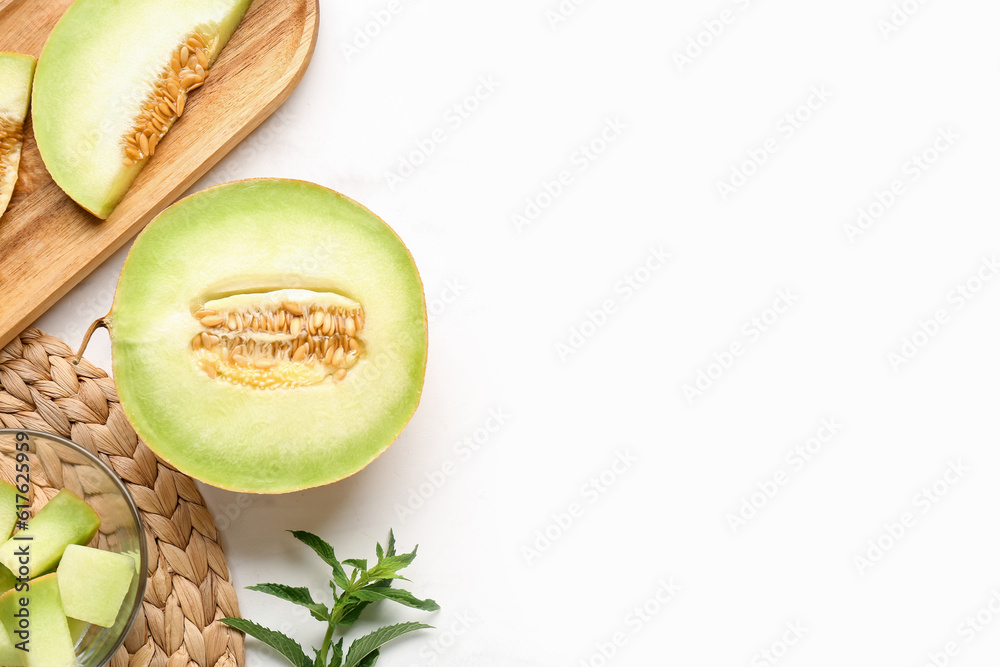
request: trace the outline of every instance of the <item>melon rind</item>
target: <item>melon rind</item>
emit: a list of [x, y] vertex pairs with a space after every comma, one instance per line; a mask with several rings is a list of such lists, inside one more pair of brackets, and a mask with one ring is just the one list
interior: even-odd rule
[[197, 30], [218, 38], [210, 58], [213, 62], [241, 20], [252, 0], [76, 0], [52, 30], [38, 62], [32, 99], [32, 116], [34, 131], [42, 159], [56, 183], [74, 200], [101, 219], [109, 216], [145, 164], [145, 158], [128, 168], [124, 164], [124, 137], [134, 133], [134, 122], [165, 68], [170, 66], [171, 54]]
[[[0, 52], [0, 119], [21, 125], [27, 116], [31, 96], [32, 80], [36, 63], [35, 58], [29, 55], [5, 52]], [[16, 183], [22, 148], [22, 142], [18, 142], [7, 154], [0, 156], [0, 215], [5, 211], [12, 195]]]
[[[123, 409], [140, 436], [156, 453], [183, 472], [212, 485], [236, 491], [270, 493], [293, 491], [337, 481], [365, 467], [394, 441], [418, 406], [423, 383], [427, 348], [426, 312], [422, 284], [410, 253], [388, 225], [355, 201], [318, 185], [297, 181], [261, 179], [220, 185], [188, 197], [167, 209], [139, 235], [124, 264], [108, 326], [111, 334], [113, 371]], [[254, 290], [266, 292], [286, 288], [333, 291], [361, 303], [366, 317], [363, 337], [367, 352], [342, 382], [287, 389], [260, 389], [209, 378], [191, 359], [190, 341], [202, 328], [192, 313], [206, 300]]]

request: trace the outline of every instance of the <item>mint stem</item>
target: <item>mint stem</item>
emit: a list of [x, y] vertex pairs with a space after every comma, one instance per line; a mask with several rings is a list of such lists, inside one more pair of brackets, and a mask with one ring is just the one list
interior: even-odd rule
[[327, 654], [331, 644], [336, 625], [332, 621], [329, 625], [320, 650], [317, 667], [325, 667], [327, 664]]

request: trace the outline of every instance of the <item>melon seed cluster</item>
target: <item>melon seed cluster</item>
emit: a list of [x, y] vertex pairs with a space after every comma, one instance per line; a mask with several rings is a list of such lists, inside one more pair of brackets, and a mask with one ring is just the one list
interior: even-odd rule
[[[13, 151], [23, 140], [23, 123], [18, 121], [14, 121], [7, 119], [0, 119], [0, 158], [3, 158]], [[5, 165], [2, 159], [0, 159], [0, 178], [4, 175]]]
[[154, 154], [158, 143], [183, 113], [189, 93], [203, 85], [209, 70], [209, 47], [205, 38], [198, 33], [194, 33], [173, 55], [169, 66], [162, 75], [161, 80], [143, 108], [136, 122], [133, 135], [126, 138], [124, 165], [130, 166]]
[[335, 382], [342, 381], [351, 367], [357, 362], [364, 348], [359, 336], [364, 326], [364, 310], [339, 307], [309, 306], [285, 301], [276, 309], [255, 308], [239, 312], [225, 312], [204, 308], [194, 314], [204, 329], [192, 339], [191, 346], [202, 369], [212, 378], [219, 377], [240, 384], [262, 388], [283, 388], [315, 384], [332, 375]]

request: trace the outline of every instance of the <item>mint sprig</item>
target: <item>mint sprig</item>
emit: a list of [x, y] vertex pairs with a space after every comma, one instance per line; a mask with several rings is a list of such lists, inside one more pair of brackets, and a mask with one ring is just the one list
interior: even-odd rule
[[[388, 600], [423, 611], [436, 611], [440, 606], [431, 599], [421, 600], [408, 591], [391, 587], [394, 579], [408, 580], [397, 573], [413, 562], [417, 549], [405, 554], [396, 555], [394, 534], [390, 531], [386, 548], [376, 544], [377, 562], [369, 569], [366, 559], [337, 560], [333, 547], [317, 536], [304, 531], [288, 531], [297, 539], [312, 549], [332, 570], [332, 579], [329, 583], [334, 599], [332, 608], [315, 600], [308, 588], [269, 583], [250, 586], [250, 590], [265, 593], [308, 609], [312, 617], [328, 625], [321, 648], [315, 649], [315, 658], [311, 660], [297, 642], [280, 632], [269, 629], [249, 620], [236, 618], [223, 618], [222, 622], [259, 640], [278, 651], [295, 667], [372, 667], [378, 659], [381, 647], [392, 640], [416, 630], [433, 627], [419, 622], [408, 622], [382, 627], [353, 641], [345, 655], [343, 647], [344, 637], [333, 643], [334, 636], [341, 627], [345, 628], [356, 623], [364, 609], [375, 601]], [[349, 578], [346, 572], [345, 565], [353, 570]]]

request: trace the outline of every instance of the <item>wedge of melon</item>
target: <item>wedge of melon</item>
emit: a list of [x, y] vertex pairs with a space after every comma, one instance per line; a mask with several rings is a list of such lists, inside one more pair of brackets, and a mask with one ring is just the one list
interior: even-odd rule
[[21, 667], [24, 663], [22, 658], [23, 652], [15, 648], [14, 642], [9, 634], [5, 624], [0, 630], [0, 667]]
[[57, 569], [64, 612], [69, 617], [103, 627], [111, 627], [115, 622], [136, 573], [135, 561], [128, 555], [76, 545], [71, 545], [66, 548]]
[[394, 441], [416, 409], [423, 384], [427, 345], [425, 305], [421, 282], [409, 251], [387, 225], [361, 205], [326, 188], [304, 182], [264, 179], [219, 185], [191, 196], [168, 208], [139, 235], [125, 263], [107, 324], [112, 338], [113, 371], [125, 413], [148, 446], [180, 470], [210, 484], [233, 490], [264, 493], [292, 491], [336, 481], [365, 467]]
[[0, 52], [0, 217], [4, 213], [12, 195], [17, 178], [23, 140], [23, 124], [27, 116], [35, 67], [35, 58], [29, 55], [4, 52]]
[[27, 528], [20, 531], [0, 546], [0, 563], [22, 579], [33, 578], [55, 567], [67, 546], [73, 544], [86, 545], [95, 535], [100, 525], [100, 518], [88, 504], [70, 491], [63, 489], [50, 500], [28, 521]]
[[11, 589], [16, 585], [17, 579], [7, 567], [0, 565], [0, 594], [1, 594]]
[[0, 597], [0, 619], [26, 667], [75, 667], [78, 663], [71, 634], [61, 601], [57, 575], [52, 573], [30, 581], [26, 590], [11, 590]]
[[43, 161], [57, 184], [74, 200], [100, 218], [108, 217], [177, 118], [182, 114], [188, 95], [201, 85], [250, 4], [250, 0], [75, 0], [51, 33], [39, 59], [32, 101], [34, 131]]
[[[22, 653], [16, 649], [5, 627], [0, 630], [0, 667], [16, 667], [24, 664], [21, 657]], [[0, 566], [0, 594], [5, 593], [14, 588], [17, 582], [15, 577], [6, 567]]]

